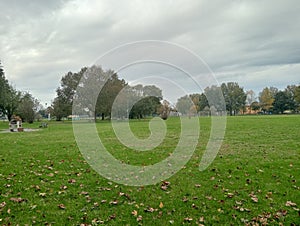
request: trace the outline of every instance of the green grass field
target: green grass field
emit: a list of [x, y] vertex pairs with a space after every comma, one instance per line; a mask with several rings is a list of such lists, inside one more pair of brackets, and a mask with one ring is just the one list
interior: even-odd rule
[[[100, 176], [87, 164], [77, 147], [70, 122], [50, 122], [48, 128], [33, 132], [15, 133], [0, 133], [0, 225], [81, 225], [96, 225], [100, 224], [115, 225], [220, 225], [264, 225], [300, 225], [300, 116], [245, 116], [241, 117], [227, 117], [227, 129], [223, 145], [217, 157], [207, 170], [201, 172], [197, 169], [208, 139], [210, 130], [210, 118], [200, 118], [201, 132], [200, 141], [192, 158], [182, 170], [167, 180], [170, 184], [164, 187], [161, 183], [152, 186], [134, 187], [116, 184]], [[179, 119], [170, 117], [167, 121], [168, 130], [166, 138], [162, 145], [154, 150], [142, 153], [130, 150], [119, 143], [109, 122], [101, 122], [97, 123], [100, 138], [111, 153], [117, 158], [133, 165], [144, 165], [153, 164], [168, 156], [177, 144], [180, 129]], [[147, 120], [131, 121], [132, 130], [140, 137], [147, 137], [149, 133]], [[38, 128], [39, 124], [25, 124], [24, 127]], [[7, 122], [0, 122], [0, 129], [7, 129]]]

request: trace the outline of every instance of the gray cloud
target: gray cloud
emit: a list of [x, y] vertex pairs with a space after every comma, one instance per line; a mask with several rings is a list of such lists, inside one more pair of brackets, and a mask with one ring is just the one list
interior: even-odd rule
[[[101, 55], [112, 48], [125, 43], [139, 40], [152, 39], [174, 42], [190, 49], [202, 58], [213, 70], [219, 82], [228, 81], [237, 81], [247, 89], [253, 89], [257, 91], [266, 86], [273, 85], [283, 88], [287, 85], [299, 83], [300, 61], [300, 4], [296, 1], [244, 1], [240, 0], [224, 1], [108, 1], [18, 1], [1, 1], [0, 30], [0, 58], [5, 69], [7, 78], [19, 89], [29, 91], [43, 102], [49, 103], [55, 96], [55, 90], [59, 85], [61, 77], [69, 71], [78, 71], [81, 67], [90, 65]], [[122, 71], [119, 75], [126, 76]]]

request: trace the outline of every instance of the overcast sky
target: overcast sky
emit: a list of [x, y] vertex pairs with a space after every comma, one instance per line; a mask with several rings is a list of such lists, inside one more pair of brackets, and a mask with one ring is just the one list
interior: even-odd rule
[[[219, 1], [202, 0], [176, 1], [141, 1], [83, 0], [73, 1], [53, 0], [49, 1], [31, 0], [0, 0], [0, 58], [8, 79], [18, 90], [27, 91], [31, 93], [43, 103], [51, 103], [55, 96], [55, 89], [59, 86], [61, 77], [69, 71], [78, 72], [82, 66], [89, 66], [95, 62], [97, 58], [111, 49], [129, 42], [144, 40], [160, 40], [175, 43], [189, 49], [202, 58], [215, 74], [218, 82], [236, 81], [246, 90], [253, 89], [257, 93], [266, 86], [275, 86], [281, 89], [290, 84], [300, 84], [300, 4], [298, 0], [256, 1], [229, 0]], [[120, 77], [128, 75], [129, 72], [134, 73], [133, 68], [119, 72]], [[137, 69], [141, 75], [148, 75], [147, 67]]]

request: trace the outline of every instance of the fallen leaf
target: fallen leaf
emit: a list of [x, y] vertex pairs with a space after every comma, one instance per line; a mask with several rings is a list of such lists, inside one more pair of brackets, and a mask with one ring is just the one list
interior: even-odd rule
[[0, 208], [4, 208], [6, 206], [6, 202], [2, 202], [1, 204], [0, 202]]
[[236, 201], [235, 203], [238, 205], [242, 205], [242, 201]]
[[66, 209], [65, 205], [64, 204], [60, 204], [57, 206], [61, 209]]
[[229, 198], [233, 198], [234, 194], [232, 193], [227, 193], [227, 197]]
[[143, 210], [146, 212], [151, 212], [151, 213], [155, 211], [156, 211], [158, 210], [151, 207], [148, 208]]
[[171, 184], [169, 181], [163, 181], [162, 184], [168, 186]]
[[211, 196], [207, 196], [205, 197], [209, 200], [212, 200], [214, 198]]
[[[252, 201], [256, 203], [258, 202], [258, 199], [256, 195], [252, 192], [252, 193], [249, 194], [249, 196], [250, 196]], [[261, 190], [257, 191], [260, 192], [260, 191]]]
[[252, 201], [256, 203], [258, 202], [258, 198], [256, 197], [251, 197]]
[[170, 185], [170, 182], [166, 181], [162, 181], [161, 188], [162, 190], [166, 191]]
[[80, 195], [88, 195], [89, 193], [85, 191], [82, 191], [81, 193], [80, 191]]
[[159, 207], [162, 208], [164, 207], [162, 206], [164, 206], [162, 202], [160, 202]]
[[59, 188], [62, 190], [66, 190], [68, 187], [65, 185], [63, 185]]
[[293, 207], [297, 206], [297, 204], [292, 202], [293, 201], [287, 201], [285, 205], [288, 206], [292, 206]]
[[138, 213], [136, 210], [133, 210], [131, 214], [136, 217]]
[[138, 223], [139, 222], [143, 220], [141, 219], [143, 219], [141, 215], [140, 214], [137, 218]]
[[39, 191], [40, 189], [41, 188], [37, 185], [33, 185], [32, 188], [35, 188], [36, 191]]
[[115, 219], [116, 218], [116, 214], [112, 214], [114, 215], [110, 215], [109, 218], [111, 220]]
[[70, 179], [69, 178], [68, 183], [72, 184], [76, 183], [76, 180], [74, 179]]
[[188, 218], [184, 218], [184, 221], [190, 222], [193, 221], [193, 218], [186, 217]]
[[223, 213], [224, 212], [220, 207], [218, 210], [219, 213]]
[[166, 191], [168, 187], [163, 185], [161, 187], [162, 190]]
[[118, 204], [118, 200], [114, 200], [109, 203], [112, 205], [117, 205]]
[[277, 218], [279, 218], [287, 215], [287, 210], [281, 210], [277, 211], [275, 218], [279, 219]]
[[14, 202], [21, 203], [27, 201], [25, 199], [18, 197], [20, 198], [10, 198], [10, 200]]

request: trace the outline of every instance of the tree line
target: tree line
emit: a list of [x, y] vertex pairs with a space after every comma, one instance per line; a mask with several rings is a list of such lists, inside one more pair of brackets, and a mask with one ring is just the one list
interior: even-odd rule
[[[57, 90], [57, 96], [53, 103], [53, 113], [58, 120], [72, 113], [72, 109], [73, 99], [80, 79], [86, 74], [92, 74], [93, 78], [88, 78], [92, 81], [95, 90], [99, 90], [97, 88], [105, 78], [109, 78], [103, 87], [98, 97], [95, 110], [89, 109], [93, 117], [112, 118], [112, 107], [115, 100], [117, 106], [114, 110], [115, 117], [122, 118], [129, 114], [129, 118], [142, 118], [146, 116], [160, 115], [165, 118], [171, 111], [179, 114], [188, 115], [194, 115], [203, 112], [213, 112], [223, 111], [223, 104], [220, 98], [219, 92], [221, 90], [226, 106], [226, 110], [229, 115], [246, 114], [252, 113], [253, 114], [281, 114], [287, 111], [291, 113], [298, 113], [300, 109], [300, 85], [289, 85], [283, 90], [279, 90], [274, 87], [266, 87], [256, 96], [253, 90], [246, 91], [238, 83], [234, 82], [222, 83], [220, 87], [214, 86], [205, 88], [204, 92], [199, 94], [192, 94], [181, 97], [177, 100], [176, 105], [172, 107], [168, 101], [163, 100], [162, 92], [157, 86], [142, 86], [144, 85], [129, 86], [125, 80], [119, 78], [117, 74], [111, 70], [105, 71], [99, 66], [93, 66], [90, 68], [84, 67], [77, 73], [68, 72], [61, 80], [61, 85]], [[207, 96], [214, 98], [212, 101], [215, 106], [210, 106]], [[86, 73], [89, 69], [93, 73]]]
[[197, 114], [201, 112], [209, 112], [213, 111], [217, 112], [221, 110], [220, 100], [213, 101], [214, 105], [210, 106], [206, 96], [214, 96], [213, 92], [217, 92], [221, 89], [226, 106], [227, 113], [230, 115], [245, 114], [272, 114], [295, 113], [299, 113], [300, 109], [300, 85], [288, 85], [284, 90], [280, 90], [274, 87], [266, 87], [256, 96], [253, 90], [244, 91], [244, 88], [235, 82], [230, 82], [226, 83], [222, 83], [220, 87], [214, 86], [206, 88], [202, 94], [192, 94], [184, 96], [178, 99], [176, 106], [176, 109], [183, 114]]
[[[167, 118], [170, 112], [177, 114], [188, 115], [210, 114], [213, 112], [217, 113], [226, 110], [228, 115], [247, 114], [268, 114], [299, 113], [300, 109], [300, 85], [289, 85], [284, 90], [280, 90], [274, 87], [266, 87], [256, 96], [253, 90], [246, 91], [238, 83], [234, 82], [222, 83], [221, 86], [213, 86], [205, 88], [203, 92], [184, 96], [178, 99], [175, 106], [171, 106], [167, 100], [163, 100], [162, 90], [153, 85], [137, 85], [131, 86], [123, 79], [119, 78], [117, 73], [112, 70], [105, 71], [99, 66], [84, 67], [78, 72], [69, 72], [62, 76], [60, 84], [56, 91], [56, 96], [51, 105], [46, 109], [43, 108], [37, 99], [32, 96], [29, 92], [23, 92], [19, 91], [11, 85], [5, 76], [4, 70], [0, 61], [0, 116], [6, 116], [10, 121], [14, 114], [20, 116], [23, 121], [31, 122], [51, 114], [57, 121], [72, 115], [72, 108], [75, 98], [79, 96], [77, 92], [83, 92], [85, 85], [90, 87], [87, 93], [81, 93], [84, 105], [80, 106], [83, 110], [82, 115], [86, 115], [95, 119], [98, 117], [102, 119], [115, 117], [116, 118], [141, 118], [158, 115], [165, 119]], [[96, 98], [93, 105], [90, 99], [90, 92], [99, 92], [99, 86], [103, 87], [99, 93], [96, 93]], [[219, 95], [220, 89], [224, 98], [226, 109]], [[207, 97], [209, 97], [213, 104], [211, 107]]]

